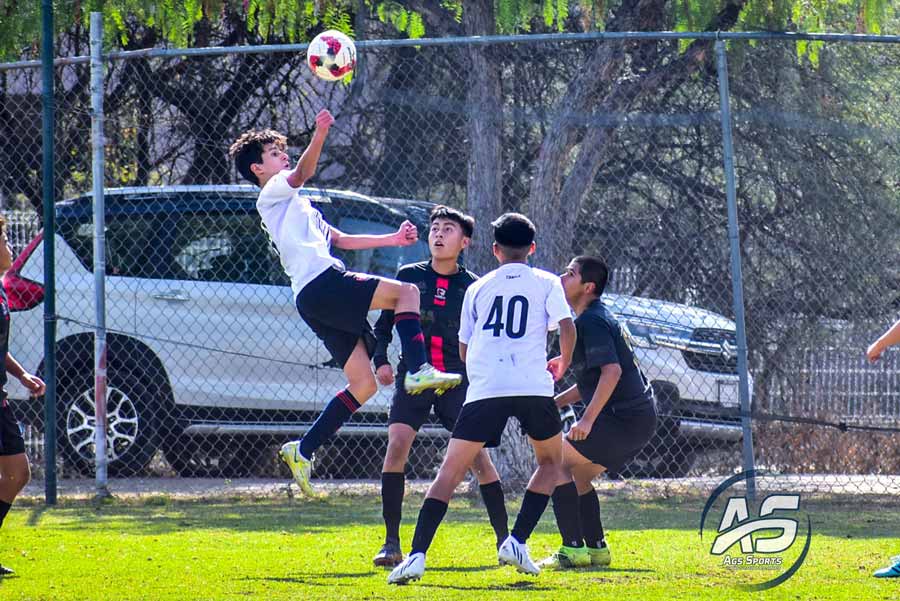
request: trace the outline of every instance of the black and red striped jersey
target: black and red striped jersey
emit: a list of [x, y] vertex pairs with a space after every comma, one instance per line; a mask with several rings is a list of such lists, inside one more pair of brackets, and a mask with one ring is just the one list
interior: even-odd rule
[[[404, 266], [398, 271], [396, 279], [414, 284], [419, 288], [421, 323], [427, 349], [429, 362], [439, 370], [454, 373], [463, 373], [465, 366], [459, 355], [458, 333], [463, 299], [467, 288], [479, 278], [475, 274], [460, 265], [456, 274], [446, 275], [436, 273], [429, 260]], [[381, 314], [374, 328], [377, 341], [373, 359], [376, 368], [388, 363], [388, 347], [392, 339], [394, 311], [384, 310]], [[398, 371], [404, 370], [401, 359]]]

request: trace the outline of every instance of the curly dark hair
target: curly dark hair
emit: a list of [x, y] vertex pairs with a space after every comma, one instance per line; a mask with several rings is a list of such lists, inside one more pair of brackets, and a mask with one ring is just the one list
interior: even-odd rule
[[282, 152], [287, 146], [287, 137], [271, 128], [261, 130], [250, 130], [243, 133], [229, 148], [229, 156], [234, 160], [236, 168], [244, 178], [254, 184], [259, 185], [259, 180], [249, 167], [253, 164], [261, 163], [264, 147], [268, 144], [275, 144]]

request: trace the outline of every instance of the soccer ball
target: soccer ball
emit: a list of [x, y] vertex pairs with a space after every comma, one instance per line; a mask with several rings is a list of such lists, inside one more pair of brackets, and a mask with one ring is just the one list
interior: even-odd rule
[[343, 78], [354, 70], [356, 65], [356, 50], [353, 41], [345, 34], [336, 30], [327, 30], [316, 36], [310, 43], [307, 50], [307, 62], [315, 75], [327, 81], [336, 81]]

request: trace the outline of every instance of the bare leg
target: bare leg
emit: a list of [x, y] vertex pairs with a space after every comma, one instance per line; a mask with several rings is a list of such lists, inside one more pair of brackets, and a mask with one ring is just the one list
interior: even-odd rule
[[22, 453], [16, 455], [4, 456], [0, 456], [0, 501], [11, 504], [24, 487], [30, 480], [31, 475], [30, 468], [26, 454]]
[[361, 406], [368, 400], [377, 392], [377, 386], [368, 353], [361, 338], [354, 348], [343, 369], [348, 381], [348, 389]]

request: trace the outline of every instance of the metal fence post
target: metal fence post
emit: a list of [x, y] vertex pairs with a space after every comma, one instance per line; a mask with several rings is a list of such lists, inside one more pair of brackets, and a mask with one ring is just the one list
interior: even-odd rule
[[[747, 471], [755, 469], [750, 410], [750, 399], [746, 332], [743, 294], [738, 217], [736, 202], [734, 163], [734, 154], [727, 63], [724, 41], [718, 39], [715, 43], [716, 50], [721, 122], [723, 139], [723, 148], [728, 218], [728, 233], [730, 246], [733, 301], [736, 327], [739, 385], [739, 397], [742, 417], [741, 421], [743, 433], [742, 443], [743, 469]], [[750, 476], [747, 480], [747, 494], [751, 501], [755, 498], [755, 478]]]
[[45, 501], [47, 505], [55, 505], [57, 500], [56, 459], [56, 373], [55, 346], [56, 329], [55, 312], [55, 255], [54, 158], [54, 114], [53, 13], [52, 0], [42, 0], [42, 43], [41, 47], [42, 67], [42, 142], [43, 146], [42, 181], [45, 293], [43, 314], [44, 318], [44, 375], [47, 386], [45, 397], [44, 417], [45, 435], [44, 443], [45, 463]]
[[107, 353], [105, 311], [105, 231], [104, 178], [103, 86], [104, 73], [102, 52], [103, 32], [103, 13], [92, 12], [90, 17], [91, 71], [91, 110], [94, 237], [93, 244], [93, 261], [95, 292], [95, 317], [96, 321], [94, 359], [95, 440], [96, 492], [98, 497], [109, 496], [107, 476], [107, 416], [106, 412], [107, 380]]

